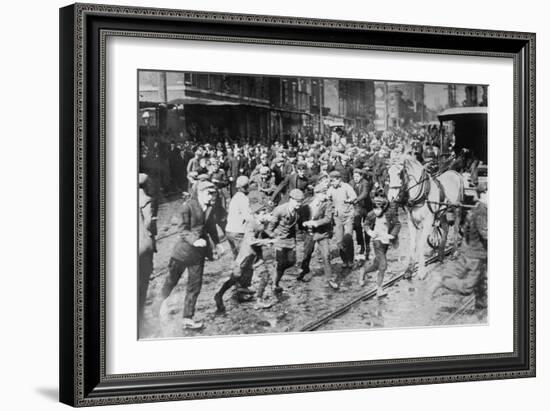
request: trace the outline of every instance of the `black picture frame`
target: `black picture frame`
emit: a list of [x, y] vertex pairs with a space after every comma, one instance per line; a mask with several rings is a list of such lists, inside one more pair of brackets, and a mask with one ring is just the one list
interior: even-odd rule
[[[84, 4], [75, 4], [60, 9], [60, 340], [60, 401], [75, 406], [84, 406], [312, 391], [528, 377], [535, 377], [535, 33], [529, 33], [298, 18]], [[126, 35], [165, 38], [182, 38], [189, 37], [237, 42], [347, 48], [509, 58], [514, 62], [514, 223], [514, 259], [514, 351], [510, 353], [411, 359], [395, 361], [385, 360], [332, 363], [199, 371], [181, 371], [127, 375], [105, 375], [104, 233], [105, 229], [104, 101], [104, 51], [106, 35]]]

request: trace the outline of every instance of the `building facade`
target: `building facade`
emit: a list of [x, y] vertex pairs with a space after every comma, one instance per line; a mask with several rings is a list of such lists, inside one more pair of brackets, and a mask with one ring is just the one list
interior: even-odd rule
[[280, 141], [303, 137], [313, 137], [326, 133], [336, 124], [350, 128], [363, 128], [372, 123], [375, 117], [374, 82], [365, 80], [346, 80], [297, 77], [251, 76], [210, 73], [139, 71], [139, 91], [140, 127], [149, 135], [152, 131], [166, 140], [181, 141], [185, 140], [200, 141], [245, 141], [250, 143]]

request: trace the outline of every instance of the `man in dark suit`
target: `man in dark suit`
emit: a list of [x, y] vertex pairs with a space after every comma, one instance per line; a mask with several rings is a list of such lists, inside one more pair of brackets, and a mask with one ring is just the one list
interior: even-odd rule
[[233, 151], [228, 148], [227, 155], [227, 160], [228, 168], [227, 173], [230, 184], [230, 198], [236, 193], [236, 179], [242, 174], [239, 172], [240, 162], [240, 155], [237, 148]]
[[310, 177], [306, 173], [307, 167], [305, 163], [300, 163], [297, 167], [297, 171], [294, 173], [288, 174], [280, 184], [275, 189], [271, 197], [272, 204], [280, 203], [284, 203], [288, 201], [290, 192], [295, 189], [298, 189], [305, 193], [309, 191], [311, 184]]
[[183, 328], [198, 329], [203, 327], [202, 323], [193, 320], [196, 302], [201, 289], [205, 258], [213, 259], [214, 255], [210, 241], [214, 243], [219, 252], [224, 252], [220, 244], [217, 232], [215, 217], [212, 208], [213, 197], [216, 190], [214, 184], [208, 181], [199, 181], [196, 188], [196, 195], [183, 204], [181, 211], [181, 220], [179, 238], [174, 247], [169, 264], [169, 273], [161, 289], [161, 304], [169, 295], [180, 279], [184, 271], [188, 268], [188, 279], [183, 311]]

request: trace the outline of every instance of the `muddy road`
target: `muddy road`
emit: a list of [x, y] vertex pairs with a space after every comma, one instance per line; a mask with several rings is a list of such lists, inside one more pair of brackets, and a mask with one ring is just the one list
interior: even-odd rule
[[[340, 289], [336, 291], [330, 288], [323, 273], [319, 254], [314, 253], [311, 263], [313, 278], [308, 284], [297, 281], [296, 277], [300, 270], [298, 265], [286, 271], [281, 284], [284, 290], [273, 307], [266, 309], [254, 309], [254, 302], [239, 303], [232, 295], [231, 291], [227, 292], [224, 300], [227, 310], [225, 315], [216, 315], [213, 296], [229, 273], [234, 259], [225, 240], [226, 253], [218, 260], [206, 262], [201, 293], [197, 302], [195, 319], [204, 322], [205, 327], [199, 331], [181, 329], [183, 301], [187, 279], [185, 274], [163, 305], [158, 317], [156, 313], [159, 306], [159, 291], [167, 272], [167, 267], [173, 245], [177, 239], [177, 212], [182, 200], [161, 204], [159, 211], [157, 252], [154, 258], [154, 271], [150, 281], [145, 311], [145, 338], [176, 338], [180, 337], [291, 332], [299, 331], [306, 324], [327, 314], [375, 286], [376, 272], [371, 274], [362, 288], [357, 281], [363, 262], [357, 262], [352, 270], [346, 270]], [[413, 279], [399, 281], [388, 289], [388, 295], [382, 299], [374, 298], [357, 304], [342, 316], [332, 320], [318, 330], [327, 330], [440, 326], [469, 298], [439, 290], [434, 297], [428, 290], [430, 279], [446, 269], [448, 261], [428, 266], [428, 277], [424, 280]], [[388, 268], [386, 279], [403, 271], [406, 265], [409, 248], [405, 213], [401, 213], [402, 226], [399, 249], [391, 248], [388, 252]], [[448, 325], [461, 324], [482, 324], [487, 322], [487, 312], [475, 310], [469, 306], [453, 318]], [[342, 270], [341, 262], [336, 253], [336, 243], [332, 241], [333, 270]], [[297, 259], [299, 265], [303, 253], [303, 243], [298, 237]], [[266, 252], [266, 260], [273, 265], [273, 248]], [[252, 289], [257, 286], [257, 278], [253, 279]]]

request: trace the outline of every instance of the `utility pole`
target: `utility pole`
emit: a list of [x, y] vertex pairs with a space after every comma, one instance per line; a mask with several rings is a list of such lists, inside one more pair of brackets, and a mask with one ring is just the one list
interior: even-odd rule
[[161, 71], [159, 72], [158, 73], [158, 84], [159, 100], [163, 103], [167, 103], [168, 101], [167, 91], [166, 76], [166, 72], [162, 71]]
[[425, 86], [426, 85], [422, 84], [420, 100], [421, 108], [420, 106], [421, 112], [421, 123], [424, 123], [424, 119], [425, 103], [424, 101], [425, 97]]

